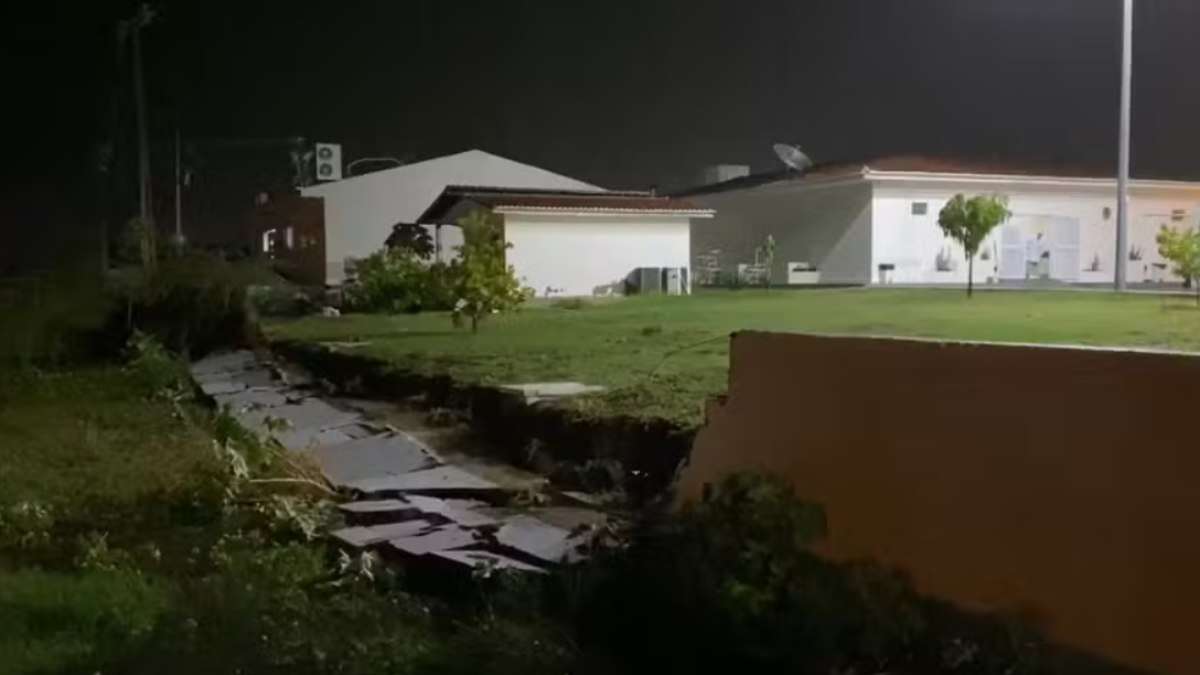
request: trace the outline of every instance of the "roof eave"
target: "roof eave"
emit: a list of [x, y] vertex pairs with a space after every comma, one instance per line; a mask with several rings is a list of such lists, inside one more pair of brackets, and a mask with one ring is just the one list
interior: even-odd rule
[[[1041, 175], [961, 173], [942, 172], [880, 171], [867, 168], [863, 175], [865, 179], [874, 182], [902, 182], [907, 181], [930, 182], [960, 182], [990, 184], [1023, 183], [1054, 187], [1116, 188], [1117, 178], [1073, 177]], [[1155, 189], [1185, 189], [1200, 190], [1200, 182], [1143, 179], [1139, 180], [1134, 179], [1130, 184], [1132, 188]]]
[[655, 216], [689, 218], [711, 218], [715, 216], [715, 210], [709, 209], [652, 209], [553, 207], [499, 206], [492, 209], [495, 213], [505, 215], [559, 215], [582, 216], [609, 216], [613, 215], [634, 216]]

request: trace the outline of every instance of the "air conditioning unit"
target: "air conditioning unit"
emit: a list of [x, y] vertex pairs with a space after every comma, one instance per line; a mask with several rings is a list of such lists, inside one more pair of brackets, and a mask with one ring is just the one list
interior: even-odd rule
[[317, 181], [336, 181], [342, 179], [342, 148], [340, 144], [326, 143], [315, 143], [315, 173]]
[[663, 288], [668, 295], [682, 295], [687, 293], [687, 268], [663, 268]]
[[663, 268], [651, 267], [636, 268], [627, 279], [628, 294], [658, 294], [663, 292]]

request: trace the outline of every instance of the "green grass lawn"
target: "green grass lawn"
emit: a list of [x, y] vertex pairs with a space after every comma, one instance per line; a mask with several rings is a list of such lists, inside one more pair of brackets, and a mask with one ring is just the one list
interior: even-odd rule
[[642, 417], [665, 417], [691, 426], [700, 422], [704, 398], [724, 390], [727, 376], [728, 334], [738, 330], [755, 330], [906, 336], [1009, 342], [1130, 346], [1200, 351], [1200, 311], [1190, 299], [1088, 292], [980, 292], [969, 302], [960, 290], [870, 290], [709, 292], [681, 298], [652, 297], [590, 302], [575, 310], [560, 303], [538, 303], [514, 314], [494, 317], [485, 322], [477, 335], [453, 329], [447, 315], [440, 313], [392, 316], [350, 315], [334, 319], [319, 317], [269, 322], [267, 330], [272, 339], [369, 342], [355, 349], [420, 373], [446, 373], [462, 381], [492, 384], [554, 380], [572, 380], [609, 386], [610, 393], [575, 403], [588, 414], [627, 414]]

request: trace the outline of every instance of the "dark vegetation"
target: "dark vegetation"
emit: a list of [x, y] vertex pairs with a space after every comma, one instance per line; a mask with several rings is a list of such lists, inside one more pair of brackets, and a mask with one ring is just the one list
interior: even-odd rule
[[967, 616], [919, 596], [900, 574], [869, 564], [830, 564], [811, 552], [827, 528], [821, 508], [797, 499], [782, 482], [739, 475], [714, 488], [706, 501], [675, 515], [647, 509], [629, 535], [585, 564], [545, 578], [515, 578], [482, 570], [433, 582], [413, 568], [335, 549], [319, 535], [333, 520], [330, 497], [305, 463], [246, 433], [227, 415], [209, 408], [189, 383], [179, 356], [249, 339], [246, 284], [270, 279], [265, 272], [201, 254], [163, 252], [152, 262], [105, 282], [69, 275], [38, 280], [37, 291], [4, 295], [16, 331], [6, 331], [0, 374], [0, 664], [4, 673], [612, 673], [627, 672], [998, 673], [1103, 672], [1114, 670], [1047, 645], [1018, 618]]
[[384, 248], [358, 263], [354, 281], [346, 290], [346, 307], [354, 311], [376, 313], [415, 313], [435, 310], [450, 311], [454, 327], [468, 324], [475, 333], [481, 321], [491, 314], [515, 309], [527, 299], [528, 293], [520, 285], [511, 266], [506, 263], [505, 252], [510, 245], [505, 242], [500, 217], [478, 209], [460, 220], [464, 241], [457, 249], [458, 257], [449, 264], [432, 258], [435, 252], [431, 237], [421, 226], [406, 224], [396, 225]]

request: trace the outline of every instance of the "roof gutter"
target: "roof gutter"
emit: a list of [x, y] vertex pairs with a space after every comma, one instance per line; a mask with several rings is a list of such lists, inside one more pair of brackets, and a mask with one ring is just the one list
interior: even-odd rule
[[500, 206], [492, 209], [494, 213], [505, 215], [562, 215], [580, 217], [593, 217], [617, 215], [642, 216], [640, 215], [698, 218], [711, 218], [715, 216], [715, 210], [709, 209], [638, 209], [604, 208], [552, 207], [511, 206]]
[[[944, 182], [967, 183], [983, 185], [1000, 185], [1019, 184], [1049, 187], [1062, 187], [1115, 190], [1117, 186], [1116, 178], [1077, 178], [1054, 176], [999, 174], [985, 174], [928, 172], [876, 171], [865, 166], [863, 176], [866, 180], [879, 183], [894, 182]], [[1131, 187], [1147, 190], [1200, 190], [1200, 183], [1183, 181], [1155, 180], [1136, 180], [1131, 183]]]

